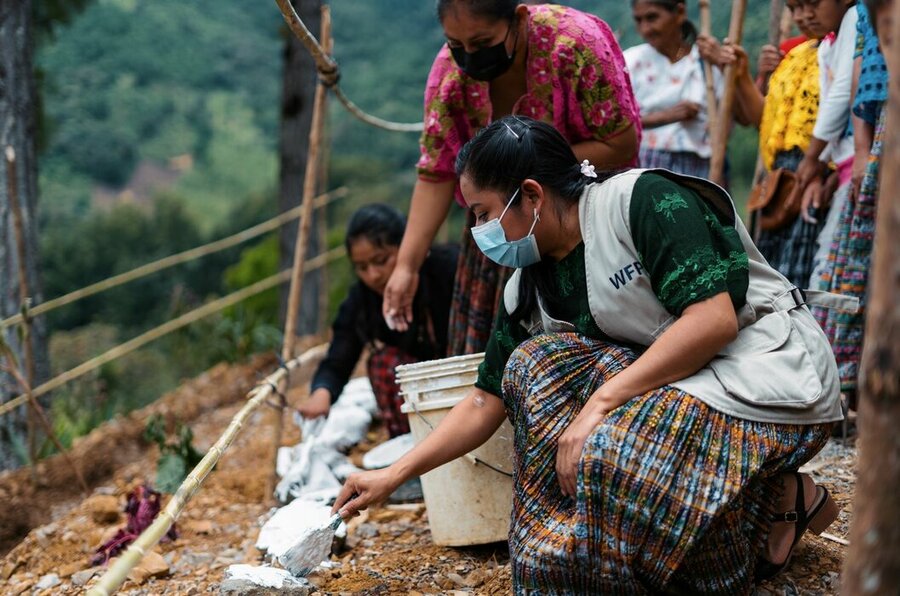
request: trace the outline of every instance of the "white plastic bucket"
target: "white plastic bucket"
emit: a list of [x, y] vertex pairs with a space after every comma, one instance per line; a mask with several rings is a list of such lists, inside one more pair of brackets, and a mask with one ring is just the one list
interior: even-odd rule
[[[508, 419], [485, 444], [472, 452], [422, 476], [421, 481], [433, 542], [438, 545], [461, 546], [507, 541], [512, 502], [513, 432]], [[475, 354], [396, 367], [396, 377], [405, 400], [402, 411], [408, 414], [411, 431], [416, 443], [421, 442], [439, 423], [474, 387], [478, 368], [485, 354]]]

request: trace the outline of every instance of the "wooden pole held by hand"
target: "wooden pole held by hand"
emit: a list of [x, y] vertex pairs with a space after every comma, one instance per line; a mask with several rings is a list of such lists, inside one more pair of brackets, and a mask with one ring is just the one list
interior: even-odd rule
[[[724, 173], [725, 159], [732, 120], [732, 111], [735, 98], [735, 78], [736, 70], [734, 65], [728, 65], [724, 73], [724, 91], [718, 114], [717, 127], [713, 132], [713, 144], [709, 179], [718, 184], [724, 184]], [[729, 31], [729, 40], [736, 45], [740, 45], [742, 41], [744, 20], [747, 6], [746, 0], [734, 0], [732, 7], [731, 21]]]
[[[706, 93], [707, 107], [707, 125], [711, 139], [717, 130], [718, 110], [718, 101], [716, 96], [713, 66], [708, 60], [704, 60], [703, 64]], [[701, 31], [701, 35], [711, 36], [711, 21], [710, 0], [699, 0]]]

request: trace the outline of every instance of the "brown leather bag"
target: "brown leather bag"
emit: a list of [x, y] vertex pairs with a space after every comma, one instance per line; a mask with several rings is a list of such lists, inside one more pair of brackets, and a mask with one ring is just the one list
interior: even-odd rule
[[758, 211], [759, 225], [762, 230], [768, 231], [777, 230], [793, 223], [800, 214], [802, 197], [798, 190], [795, 172], [782, 168], [778, 168], [768, 173], [765, 178], [755, 185], [751, 190], [747, 206], [748, 214]]

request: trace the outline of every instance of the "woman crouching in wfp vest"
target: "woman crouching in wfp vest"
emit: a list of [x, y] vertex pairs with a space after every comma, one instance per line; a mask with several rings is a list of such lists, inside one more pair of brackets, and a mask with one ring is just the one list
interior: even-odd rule
[[[629, 170], [615, 175], [596, 173], [588, 163], [578, 164], [569, 144], [550, 125], [512, 115], [493, 122], [464, 147], [456, 162], [462, 193], [478, 224], [472, 231], [478, 245], [493, 261], [517, 269], [508, 283], [475, 388], [422, 443], [390, 468], [350, 476], [334, 507], [346, 516], [384, 499], [401, 483], [469, 452], [487, 440], [508, 416], [516, 432], [513, 510], [509, 540], [515, 591], [602, 593], [748, 593], [753, 583], [782, 571], [805, 530], [821, 534], [839, 513], [828, 491], [797, 470], [826, 444], [833, 422], [842, 419], [836, 365], [827, 341], [805, 304], [806, 296], [766, 263], [752, 243], [727, 193], [712, 183], [662, 170]], [[815, 302], [841, 304], [830, 295], [818, 295]]]

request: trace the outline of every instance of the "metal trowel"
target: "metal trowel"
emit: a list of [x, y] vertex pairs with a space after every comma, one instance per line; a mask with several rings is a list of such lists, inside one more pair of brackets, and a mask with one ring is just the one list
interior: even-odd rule
[[293, 546], [278, 557], [278, 562], [294, 576], [305, 577], [323, 562], [329, 558], [335, 533], [343, 520], [339, 513], [335, 513], [324, 525], [306, 528]]

